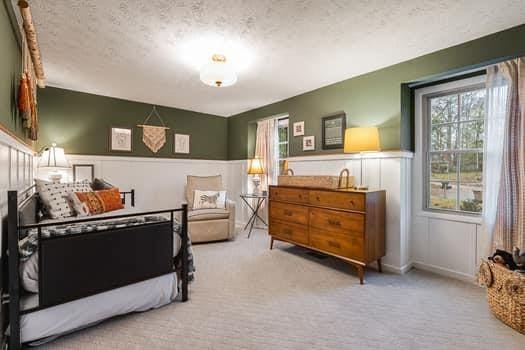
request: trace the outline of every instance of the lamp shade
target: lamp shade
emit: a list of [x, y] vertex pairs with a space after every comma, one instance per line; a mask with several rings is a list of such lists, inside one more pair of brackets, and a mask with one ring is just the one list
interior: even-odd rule
[[251, 160], [249, 168], [247, 173], [250, 175], [255, 175], [264, 174], [264, 168], [262, 160], [259, 158], [255, 158]]
[[235, 84], [237, 80], [237, 76], [232, 66], [228, 63], [223, 55], [219, 55], [215, 54], [217, 55], [213, 55], [211, 62], [210, 62], [201, 68], [200, 79], [204, 84], [216, 87], [224, 87], [229, 86]]
[[42, 150], [38, 165], [39, 168], [50, 168], [54, 169], [61, 168], [70, 168], [69, 162], [66, 158], [65, 153], [63, 148], [57, 147], [55, 143], [50, 146], [46, 147]]
[[380, 146], [379, 133], [377, 127], [357, 127], [355, 128], [350, 128], [346, 129], [345, 133], [344, 144], [344, 153], [374, 152], [380, 151]]

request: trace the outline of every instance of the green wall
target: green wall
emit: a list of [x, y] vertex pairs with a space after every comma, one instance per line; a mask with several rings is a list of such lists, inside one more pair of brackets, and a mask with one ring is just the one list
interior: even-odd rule
[[[135, 126], [142, 123], [151, 110], [153, 105], [56, 88], [48, 87], [39, 91], [39, 104], [40, 134], [38, 142], [38, 149], [55, 141], [69, 154], [114, 155], [163, 157], [228, 160], [228, 130], [226, 118], [179, 109], [157, 106], [157, 110], [170, 130], [167, 131], [167, 140], [165, 146], [155, 154], [148, 149], [142, 142], [142, 129]], [[109, 134], [111, 126], [133, 128], [133, 153], [109, 152]], [[190, 134], [190, 155], [173, 154], [174, 132], [185, 134]], [[159, 125], [158, 119], [151, 117], [152, 124]]]
[[24, 131], [22, 127], [22, 122], [18, 115], [16, 107], [16, 97], [18, 84], [21, 72], [21, 52], [8, 13], [6, 1], [0, 4], [0, 45], [1, 49], [0, 60], [0, 124], [9, 131], [23, 140], [26, 140]]
[[321, 117], [342, 110], [347, 113], [347, 126], [376, 126], [380, 128], [381, 143], [384, 150], [410, 149], [412, 135], [410, 118], [401, 118], [401, 83], [428, 79], [434, 76], [488, 62], [505, 57], [513, 57], [525, 54], [525, 24], [517, 27], [427, 55], [353, 78], [231, 117], [228, 124], [229, 134], [229, 159], [244, 159], [253, 157], [253, 144], [255, 140], [253, 124], [257, 119], [284, 113], [289, 113], [291, 123], [305, 120], [305, 135], [316, 135], [316, 151], [302, 152], [302, 137], [290, 137], [290, 156], [294, 156], [333, 153], [341, 153], [343, 150], [321, 151]]

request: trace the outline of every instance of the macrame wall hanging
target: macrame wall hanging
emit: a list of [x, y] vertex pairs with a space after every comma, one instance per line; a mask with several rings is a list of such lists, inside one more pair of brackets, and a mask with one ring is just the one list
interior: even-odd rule
[[[137, 127], [141, 127], [143, 130], [143, 137], [142, 139], [144, 143], [153, 153], [157, 153], [164, 145], [166, 141], [166, 130], [170, 130], [165, 125], [161, 117], [158, 113], [155, 106], [153, 106], [152, 110], [143, 122], [142, 124], [137, 125]], [[160, 122], [162, 126], [149, 125], [147, 124], [152, 116], [156, 116]]]

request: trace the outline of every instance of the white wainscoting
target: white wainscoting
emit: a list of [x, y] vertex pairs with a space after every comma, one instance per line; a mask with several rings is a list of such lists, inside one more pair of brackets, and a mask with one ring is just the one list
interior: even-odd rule
[[[404, 273], [413, 266], [461, 279], [472, 280], [476, 269], [476, 260], [479, 256], [482, 244], [480, 228], [476, 222], [467, 222], [455, 221], [448, 218], [419, 216], [412, 209], [412, 193], [414, 189], [412, 181], [412, 154], [408, 152], [385, 152], [365, 155], [363, 162], [363, 180], [372, 189], [386, 189], [386, 245], [387, 253], [384, 259], [385, 269], [398, 273]], [[250, 182], [246, 172], [248, 160], [224, 161], [103, 156], [68, 155], [71, 164], [93, 164], [95, 168], [95, 175], [117, 185], [123, 190], [134, 188], [137, 192], [137, 206], [144, 209], [154, 209], [178, 206], [184, 201], [184, 191], [187, 175], [197, 175], [206, 176], [219, 174], [223, 176], [223, 183], [230, 199], [235, 200], [237, 204], [237, 221], [240, 226], [248, 219], [248, 210], [238, 196], [249, 191]], [[348, 168], [356, 178], [356, 183], [360, 182], [360, 157], [351, 155], [329, 155], [325, 156], [297, 157], [288, 158], [289, 167], [293, 169], [296, 175], [338, 175], [343, 168]], [[73, 179], [71, 170], [65, 174], [69, 181]], [[39, 172], [39, 177], [46, 178], [47, 174]]]
[[[7, 190], [22, 190], [27, 188], [32, 185], [33, 181], [34, 167], [34, 152], [25, 145], [16, 140], [7, 134], [0, 130], [0, 233], [2, 229], [3, 220], [7, 215]], [[1, 241], [0, 244], [1, 249]]]
[[[410, 190], [411, 164], [412, 153], [407, 152], [384, 152], [380, 153], [373, 153], [364, 155], [363, 164], [363, 182], [368, 185], [370, 189], [386, 189], [386, 255], [383, 261], [386, 269], [398, 273], [405, 273], [410, 267], [410, 224], [411, 202]], [[326, 155], [328, 156], [294, 157], [288, 158], [289, 168], [293, 169], [295, 175], [338, 175], [343, 168], [348, 168], [355, 179], [356, 184], [361, 181], [360, 177], [361, 161], [359, 156], [351, 155]]]
[[[95, 177], [102, 178], [126, 191], [136, 189], [136, 207], [147, 210], [162, 209], [179, 207], [185, 200], [186, 175], [206, 176], [217, 175], [222, 175], [224, 188], [228, 191], [228, 198], [237, 202], [237, 222], [242, 223], [244, 219], [243, 210], [239, 196], [244, 189], [243, 185], [243, 176], [246, 172], [246, 161], [198, 160], [137, 157], [80, 155], [66, 155], [71, 164], [93, 164]], [[64, 180], [73, 181], [72, 170], [63, 171]], [[40, 169], [37, 178], [47, 179], [49, 173]]]

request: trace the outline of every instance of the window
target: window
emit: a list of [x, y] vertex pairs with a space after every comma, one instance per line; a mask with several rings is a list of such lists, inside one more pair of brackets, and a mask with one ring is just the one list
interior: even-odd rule
[[284, 164], [284, 158], [287, 158], [289, 154], [289, 137], [288, 139], [289, 131], [289, 118], [285, 117], [278, 120], [278, 133], [279, 155], [279, 174], [283, 174]]
[[485, 99], [486, 91], [484, 86], [479, 84], [451, 92], [442, 92], [424, 97], [426, 116], [425, 120], [427, 133], [425, 149], [426, 149], [425, 181], [426, 193], [426, 208], [432, 210], [439, 210], [466, 213], [480, 213], [482, 209], [483, 149], [485, 106]]

